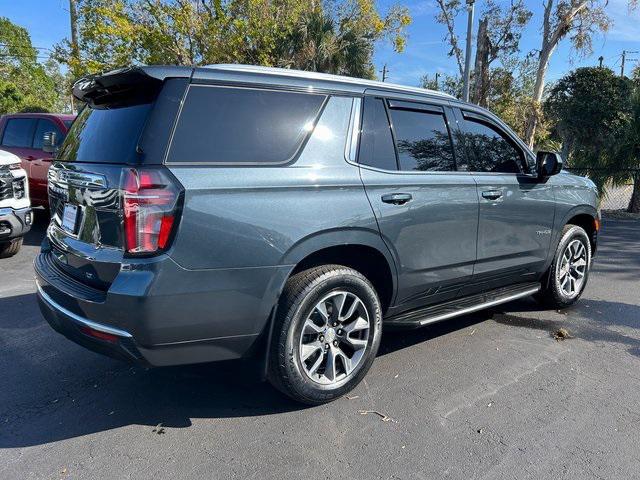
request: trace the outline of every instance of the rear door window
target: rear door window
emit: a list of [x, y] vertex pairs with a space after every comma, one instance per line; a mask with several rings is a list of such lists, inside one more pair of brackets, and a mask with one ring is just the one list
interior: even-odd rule
[[31, 148], [32, 144], [35, 126], [37, 120], [33, 118], [14, 118], [8, 120], [6, 124], [2, 140], [2, 145], [8, 147], [14, 147]]
[[396, 155], [391, 130], [383, 98], [364, 97], [363, 108], [362, 131], [361, 135], [358, 159], [359, 163], [365, 165], [386, 170], [397, 170]]
[[171, 163], [255, 164], [272, 164], [283, 163], [291, 160], [313, 128], [326, 96], [313, 94], [244, 88], [192, 85], [189, 90], [177, 124], [167, 160]]
[[393, 101], [389, 110], [395, 135], [400, 170], [407, 171], [455, 171], [455, 163], [452, 143], [442, 108], [437, 106], [431, 106], [408, 102], [395, 102], [395, 109]]
[[64, 135], [55, 123], [49, 120], [45, 119], [39, 119], [38, 121], [33, 139], [33, 148], [38, 149], [42, 149], [43, 141], [43, 137], [45, 133], [52, 132], [56, 133], [57, 144], [60, 145], [64, 139]]

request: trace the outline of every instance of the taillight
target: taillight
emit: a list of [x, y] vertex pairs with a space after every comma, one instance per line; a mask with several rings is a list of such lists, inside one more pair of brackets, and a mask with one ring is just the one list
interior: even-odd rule
[[179, 190], [174, 181], [164, 169], [143, 169], [127, 168], [123, 170], [122, 179], [125, 247], [127, 253], [134, 254], [148, 254], [157, 252], [168, 248], [173, 227], [177, 223]]

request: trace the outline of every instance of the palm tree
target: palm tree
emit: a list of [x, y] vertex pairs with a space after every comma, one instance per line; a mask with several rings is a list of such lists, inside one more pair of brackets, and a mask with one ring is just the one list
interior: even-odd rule
[[304, 14], [289, 36], [287, 41], [281, 47], [279, 66], [304, 70], [369, 78], [374, 77], [374, 70], [372, 62], [373, 44], [375, 40], [370, 33], [359, 28], [358, 24], [347, 18], [341, 18], [319, 6]]

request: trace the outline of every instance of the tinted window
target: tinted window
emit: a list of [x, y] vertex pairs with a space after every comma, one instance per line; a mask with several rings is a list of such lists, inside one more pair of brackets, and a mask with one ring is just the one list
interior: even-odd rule
[[169, 162], [253, 163], [278, 163], [290, 160], [294, 155], [309, 132], [326, 97], [320, 95], [239, 88], [192, 86], [186, 98], [174, 136], [168, 158]]
[[7, 121], [2, 140], [2, 145], [9, 147], [22, 147], [31, 148], [34, 129], [36, 123], [36, 119], [30, 118], [14, 118]]
[[55, 132], [57, 140], [57, 145], [60, 145], [64, 139], [64, 135], [56, 125], [52, 121], [44, 119], [39, 119], [37, 125], [33, 139], [33, 148], [42, 149], [43, 139], [43, 135], [48, 132]]
[[121, 107], [110, 109], [94, 109], [88, 106], [82, 110], [73, 124], [58, 154], [58, 158], [63, 161], [93, 162], [102, 163], [138, 163], [138, 153], [136, 147], [138, 140], [143, 129], [152, 104], [143, 104], [133, 106]]
[[384, 104], [382, 99], [371, 97], [365, 97], [363, 104], [363, 111], [362, 130], [359, 153], [359, 163], [382, 169], [391, 170], [397, 170], [396, 155], [391, 132], [390, 126]]
[[455, 171], [455, 165], [452, 145], [445, 119], [444, 114], [435, 112], [391, 109], [390, 113], [396, 138], [400, 170], [409, 171]]
[[464, 122], [464, 139], [467, 149], [469, 160], [469, 164], [466, 169], [473, 172], [519, 173], [521, 171], [522, 153], [506, 136], [495, 127], [477, 120], [466, 118]]

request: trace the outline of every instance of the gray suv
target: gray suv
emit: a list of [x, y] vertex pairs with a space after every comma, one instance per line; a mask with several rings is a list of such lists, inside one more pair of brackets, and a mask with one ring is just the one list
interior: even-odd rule
[[235, 65], [215, 65], [207, 67], [131, 67], [80, 80], [74, 87], [74, 96], [87, 104], [73, 124], [49, 172], [49, 194], [52, 219], [35, 266], [41, 311], [55, 330], [92, 350], [156, 367], [252, 357], [259, 363], [266, 377], [280, 390], [302, 403], [317, 404], [342, 396], [361, 381], [375, 358], [384, 328], [415, 328], [531, 295], [557, 309], [574, 303], [585, 289], [599, 226], [594, 183], [562, 171], [559, 155], [544, 151], [535, 155], [501, 120], [489, 112], [439, 92], [356, 79], [289, 70]]

